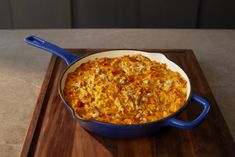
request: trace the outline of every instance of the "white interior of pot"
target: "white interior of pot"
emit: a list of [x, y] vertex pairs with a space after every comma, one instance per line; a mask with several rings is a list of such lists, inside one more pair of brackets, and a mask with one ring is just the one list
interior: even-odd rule
[[185, 72], [177, 65], [173, 62], [169, 60], [166, 56], [160, 53], [150, 53], [141, 51], [131, 50], [114, 50], [112, 51], [107, 51], [93, 54], [83, 58], [78, 61], [72, 65], [67, 70], [62, 77], [61, 84], [61, 86], [60, 86], [62, 94], [63, 94], [63, 91], [66, 79], [68, 74], [72, 72], [83, 63], [87, 62], [87, 61], [96, 59], [97, 58], [101, 58], [108, 57], [106, 58], [120, 57], [126, 55], [140, 54], [158, 62], [167, 64], [167, 68], [173, 71], [178, 72], [180, 73], [183, 78], [187, 81], [187, 100], [189, 97], [191, 89], [191, 85], [189, 81], [189, 79]]

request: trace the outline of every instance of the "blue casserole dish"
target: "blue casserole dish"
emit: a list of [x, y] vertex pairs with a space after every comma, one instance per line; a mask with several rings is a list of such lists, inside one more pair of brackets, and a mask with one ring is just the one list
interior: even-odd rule
[[[156, 131], [163, 127], [168, 126], [172, 126], [177, 128], [186, 129], [193, 128], [199, 125], [205, 118], [209, 111], [210, 107], [208, 101], [201, 97], [195, 94], [192, 94], [191, 88], [191, 84], [189, 79], [185, 72], [177, 65], [160, 53], [151, 53], [139, 51], [131, 50], [118, 50], [102, 52], [93, 54], [83, 57], [76, 56], [65, 50], [53, 44], [46, 41], [35, 36], [30, 36], [25, 39], [25, 42], [31, 45], [42, 49], [52, 53], [60, 57], [66, 62], [68, 66], [63, 73], [58, 84], [58, 88], [59, 94], [66, 107], [71, 113], [74, 118], [82, 127], [91, 132], [99, 135], [114, 138], [130, 138], [153, 135]], [[64, 97], [63, 90], [66, 78], [68, 73], [72, 72], [83, 63], [96, 58], [111, 57], [117, 57], [125, 55], [131, 55], [133, 54], [141, 54], [153, 60], [163, 63], [167, 64], [167, 67], [173, 71], [179, 72], [183, 78], [187, 81], [187, 101], [178, 111], [171, 115], [163, 119], [148, 123], [142, 124], [122, 125], [114, 124], [92, 120], [84, 120], [76, 114], [72, 107], [67, 103]], [[203, 108], [201, 112], [197, 118], [192, 121], [184, 121], [177, 118], [176, 116], [186, 108], [190, 101], [194, 101]]]

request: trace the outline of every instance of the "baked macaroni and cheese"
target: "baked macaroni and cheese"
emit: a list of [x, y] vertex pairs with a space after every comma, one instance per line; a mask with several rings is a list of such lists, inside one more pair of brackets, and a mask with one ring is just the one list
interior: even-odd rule
[[87, 120], [96, 120], [116, 124], [137, 124], [150, 122], [158, 120], [168, 116], [177, 111], [185, 103], [187, 95], [186, 87], [187, 83], [178, 72], [174, 72], [168, 69], [166, 65], [153, 61], [146, 57], [141, 55], [131, 55], [127, 56], [112, 58], [99, 58], [82, 64], [73, 72], [68, 74], [63, 92], [66, 100], [81, 118]]

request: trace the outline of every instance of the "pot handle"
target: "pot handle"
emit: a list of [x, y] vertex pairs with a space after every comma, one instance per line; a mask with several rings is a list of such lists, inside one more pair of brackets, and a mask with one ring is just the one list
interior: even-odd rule
[[55, 45], [40, 38], [33, 35], [31, 36], [30, 36], [24, 39], [24, 41], [30, 45], [31, 45], [38, 48], [42, 49], [51, 53], [59, 57], [64, 60], [67, 64], [67, 65], [71, 65], [72, 63], [80, 58], [79, 56], [74, 55], [66, 50]]
[[174, 117], [169, 119], [169, 120], [166, 121], [166, 125], [175, 127], [179, 128], [188, 129], [196, 127], [198, 125], [204, 120], [210, 109], [210, 105], [209, 105], [208, 101], [201, 97], [195, 94], [192, 94], [191, 100], [195, 102], [203, 107], [203, 109], [199, 116], [195, 119], [192, 121], [184, 121]]

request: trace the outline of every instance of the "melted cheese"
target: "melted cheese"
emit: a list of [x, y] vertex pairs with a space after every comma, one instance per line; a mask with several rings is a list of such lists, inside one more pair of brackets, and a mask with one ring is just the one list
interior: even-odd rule
[[178, 72], [174, 72], [168, 69], [167, 68], [166, 64], [159, 63], [141, 55], [134, 55], [130, 56], [126, 56], [113, 58], [101, 58], [81, 64], [74, 72], [67, 75], [64, 91], [65, 98], [81, 118], [86, 119], [94, 119], [100, 121], [117, 124], [135, 124], [151, 122], [164, 118], [172, 114], [182, 107], [186, 100], [186, 90], [187, 82], [182, 78]]

